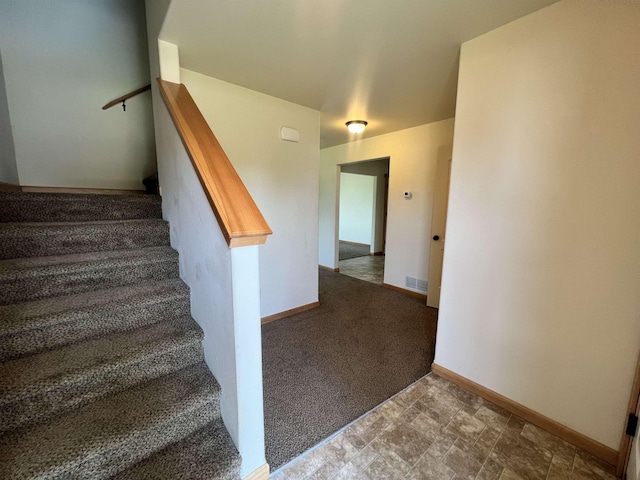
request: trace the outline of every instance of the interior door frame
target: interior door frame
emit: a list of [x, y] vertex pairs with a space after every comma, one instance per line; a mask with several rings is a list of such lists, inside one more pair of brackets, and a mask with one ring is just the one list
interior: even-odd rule
[[[334, 271], [339, 272], [339, 237], [340, 215], [340, 177], [343, 171], [342, 167], [356, 164], [380, 161], [387, 161], [387, 172], [385, 176], [385, 184], [382, 223], [382, 248], [381, 252], [376, 252], [375, 254], [385, 255], [386, 251], [387, 225], [388, 210], [389, 190], [389, 182], [391, 166], [391, 156], [380, 157], [353, 161], [352, 162], [340, 163], [336, 165], [336, 193], [335, 220], [334, 251], [334, 260], [335, 266]], [[374, 229], [377, 225], [377, 219], [374, 223]], [[351, 172], [343, 172], [345, 173], [353, 173]]]
[[632, 441], [634, 437], [626, 434], [626, 425], [630, 415], [640, 415], [640, 353], [636, 365], [636, 370], [631, 393], [630, 399], [625, 418], [625, 431], [623, 432], [618, 456], [618, 460], [616, 468], [616, 473], [618, 477], [623, 478], [627, 470], [629, 463], [631, 453]]

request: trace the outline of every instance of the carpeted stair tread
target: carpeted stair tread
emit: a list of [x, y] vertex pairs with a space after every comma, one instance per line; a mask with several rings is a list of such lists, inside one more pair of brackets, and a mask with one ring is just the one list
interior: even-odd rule
[[0, 192], [0, 222], [50, 222], [110, 220], [117, 220], [147, 218], [161, 218], [161, 197], [154, 195], [143, 195], [139, 194], [121, 195], [72, 194], [56, 193], [13, 192]]
[[169, 228], [167, 223], [160, 219], [138, 219], [131, 220], [80, 222], [0, 223], [0, 259], [21, 258], [27, 257], [57, 255], [128, 249], [165, 245], [169, 245]]
[[203, 355], [201, 346], [202, 330], [190, 317], [183, 317], [127, 332], [111, 334], [105, 337], [89, 340], [35, 355], [20, 358], [0, 364], [0, 410], [3, 414], [0, 418], [0, 432], [45, 419], [52, 415], [113, 392], [122, 390], [144, 381], [159, 377], [202, 361]]
[[140, 386], [101, 399], [68, 413], [32, 427], [12, 431], [0, 437], [0, 478], [22, 479], [31, 478], [64, 479], [99, 479], [111, 476], [173, 443], [183, 439], [219, 416], [218, 398], [221, 389], [203, 362], [193, 366], [148, 382]]
[[178, 253], [169, 246], [155, 246], [145, 248], [26, 258], [0, 260], [0, 287], [3, 293], [0, 299], [0, 304], [14, 303], [60, 295], [66, 295], [151, 280], [159, 280], [165, 278], [178, 277]]
[[161, 321], [188, 315], [189, 309], [189, 288], [178, 278], [102, 290], [0, 306], [0, 359], [8, 359], [45, 350], [111, 332], [130, 330]]
[[239, 471], [241, 460], [233, 442], [220, 419], [217, 419], [183, 440], [171, 445], [114, 477], [112, 480], [144, 480], [167, 479], [198, 480], [240, 480]]

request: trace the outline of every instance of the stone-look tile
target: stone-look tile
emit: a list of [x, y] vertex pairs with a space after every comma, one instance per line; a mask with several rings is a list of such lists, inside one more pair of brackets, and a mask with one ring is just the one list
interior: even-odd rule
[[369, 478], [377, 480], [402, 480], [404, 476], [383, 459], [383, 458], [379, 456], [363, 471]]
[[490, 459], [487, 459], [476, 477], [476, 480], [499, 480], [504, 468], [498, 463]]
[[473, 416], [472, 416], [464, 411], [459, 411], [451, 420], [445, 429], [448, 431], [454, 433], [464, 440], [474, 442], [478, 438], [485, 427], [485, 423]]
[[405, 478], [412, 480], [451, 480], [455, 474], [454, 471], [436, 458], [427, 453], [421, 457], [411, 471]]
[[430, 387], [440, 385], [441, 382], [444, 381], [442, 378], [431, 372], [419, 380], [418, 383], [423, 384], [425, 387], [430, 388]]
[[377, 409], [376, 409], [356, 423], [351, 427], [352, 431], [358, 435], [364, 442], [369, 443], [391, 423], [391, 419], [386, 417]]
[[571, 480], [575, 478], [572, 473], [573, 461], [569, 462], [565, 458], [555, 455], [554, 455], [552, 459], [551, 465], [546, 480]]
[[347, 428], [343, 433], [344, 435], [349, 441], [353, 446], [360, 450], [368, 444], [351, 428]]
[[414, 428], [425, 435], [430, 438], [434, 438], [436, 437], [445, 431], [445, 424], [439, 422], [434, 419], [426, 413], [421, 413], [413, 419], [410, 423]]
[[325, 463], [312, 474], [304, 480], [329, 480], [333, 478], [340, 469], [341, 467], [329, 461]]
[[474, 479], [482, 467], [483, 463], [479, 461], [472, 455], [468, 452], [465, 452], [454, 445], [449, 450], [443, 460], [446, 465], [456, 472], [456, 478], [472, 480]]
[[378, 408], [381, 414], [389, 419], [393, 419], [397, 418], [405, 412], [407, 408], [395, 401], [395, 398], [386, 402], [380, 406]]
[[531, 424], [527, 423], [521, 432], [522, 436], [530, 440], [540, 446], [550, 451], [554, 454], [567, 460], [567, 462], [572, 462], [576, 451], [576, 447], [561, 439]]
[[411, 469], [412, 465], [410, 465], [405, 461], [396, 453], [379, 437], [370, 443], [370, 447], [380, 456], [396, 470], [405, 476]]
[[394, 400], [398, 405], [402, 406], [405, 410], [412, 406], [417, 400], [425, 394], [429, 388], [425, 383], [419, 381], [397, 395]]
[[454, 445], [467, 455], [477, 460], [480, 464], [484, 464], [501, 434], [499, 431], [487, 427], [483, 431], [477, 441], [474, 444], [459, 437], [455, 441]]
[[427, 393], [415, 402], [414, 406], [437, 421], [444, 424], [448, 423], [462, 407], [463, 403], [450, 394], [438, 388], [430, 388]]
[[412, 423], [418, 416], [422, 414], [420, 410], [415, 407], [409, 407], [400, 417], [401, 420], [407, 423]]
[[338, 266], [341, 274], [349, 276], [373, 283], [379, 284], [383, 284], [385, 256], [363, 256], [339, 261]]
[[313, 473], [324, 464], [324, 460], [321, 455], [319, 455], [317, 448], [316, 450], [312, 450], [300, 457], [294, 462], [283, 470], [286, 480], [302, 480]]
[[442, 432], [441, 434], [433, 438], [433, 442], [427, 450], [427, 453], [433, 457], [440, 458], [444, 456], [448, 451], [454, 443], [458, 437], [454, 434], [449, 432]]
[[272, 476], [272, 480], [378, 480], [391, 479], [504, 480], [615, 480], [614, 469], [602, 461], [495, 405], [472, 395], [466, 395], [455, 385], [434, 375], [430, 374], [335, 437], [301, 457], [283, 470]]
[[523, 480], [522, 478], [509, 468], [505, 468], [503, 471], [501, 477], [500, 475], [500, 480]]
[[490, 427], [486, 427], [483, 431], [478, 439], [475, 444], [474, 447], [482, 458], [486, 459], [501, 435], [501, 431], [494, 429]]
[[508, 422], [507, 421], [506, 429], [519, 433], [521, 432], [527, 422], [523, 419], [514, 415], [511, 415]]
[[369, 446], [367, 446], [359, 452], [356, 456], [351, 459], [350, 464], [356, 467], [358, 471], [363, 471], [379, 454]]
[[483, 399], [480, 397], [466, 390], [451, 382], [445, 380], [441, 380], [439, 384], [439, 388], [449, 393], [467, 406], [472, 408], [470, 410], [477, 411], [483, 404]]
[[428, 436], [409, 425], [399, 420], [386, 429], [379, 437], [390, 449], [411, 466], [415, 464], [420, 457], [424, 454], [431, 444], [431, 440]]
[[359, 472], [357, 468], [350, 464], [348, 464], [340, 470], [333, 478], [332, 480], [372, 480], [363, 473]]
[[583, 479], [588, 479], [603, 480], [601, 479], [611, 480], [615, 479], [615, 469], [611, 466], [587, 453], [577, 448], [574, 462], [573, 471], [577, 478]]
[[511, 412], [487, 400], [483, 399], [483, 406], [508, 419], [511, 417]]
[[526, 480], [545, 480], [552, 458], [552, 454], [545, 449], [540, 447], [519, 434], [516, 430], [512, 430], [505, 428], [490, 454], [490, 458], [507, 467], [517, 474], [521, 476]]
[[317, 447], [317, 452], [322, 458], [324, 462], [329, 462], [341, 468], [362, 449], [354, 446], [347, 435], [343, 432], [338, 435], [328, 442]]
[[483, 422], [490, 427], [497, 430], [502, 430], [506, 426], [509, 419], [510, 415], [505, 416], [490, 409], [484, 404], [477, 411], [474, 416]]

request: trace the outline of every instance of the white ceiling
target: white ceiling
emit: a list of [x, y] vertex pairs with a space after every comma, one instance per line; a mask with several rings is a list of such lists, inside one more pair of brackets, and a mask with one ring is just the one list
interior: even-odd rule
[[[454, 116], [459, 52], [460, 44], [557, 1], [551, 0], [173, 0], [160, 36], [164, 40], [178, 45], [182, 67], [321, 111], [321, 147], [326, 147], [444, 119]], [[352, 119], [364, 119], [370, 123], [364, 134], [355, 136], [348, 133], [344, 123]]]

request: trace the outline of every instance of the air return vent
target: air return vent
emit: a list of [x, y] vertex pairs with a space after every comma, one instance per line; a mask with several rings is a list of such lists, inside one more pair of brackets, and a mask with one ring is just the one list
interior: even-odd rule
[[427, 293], [428, 283], [426, 280], [419, 279], [414, 277], [406, 276], [405, 282], [405, 286], [409, 288], [417, 290], [423, 292]]

